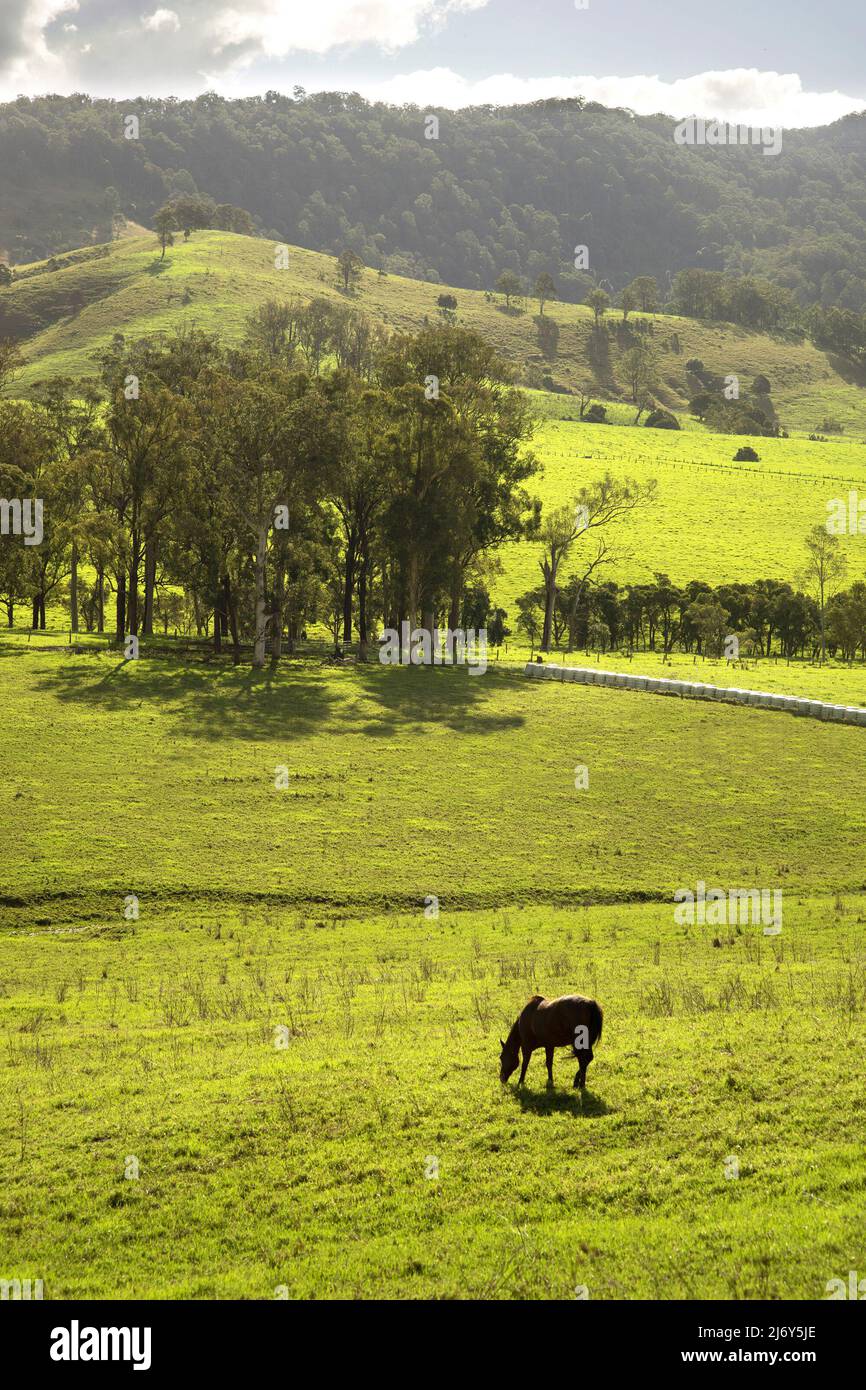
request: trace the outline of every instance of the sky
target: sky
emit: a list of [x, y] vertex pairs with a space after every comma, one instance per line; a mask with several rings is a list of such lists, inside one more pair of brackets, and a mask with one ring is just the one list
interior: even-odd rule
[[416, 103], [432, 111], [488, 102], [499, 104], [575, 94], [645, 114], [659, 112], [790, 127], [823, 125], [866, 106], [866, 2], [859, 0], [704, 0], [690, 5], [683, 0], [0, 0], [0, 100], [39, 93], [84, 91], [99, 97], [165, 96], [190, 97], [210, 89], [233, 97], [294, 89], [356, 91], [372, 99]]

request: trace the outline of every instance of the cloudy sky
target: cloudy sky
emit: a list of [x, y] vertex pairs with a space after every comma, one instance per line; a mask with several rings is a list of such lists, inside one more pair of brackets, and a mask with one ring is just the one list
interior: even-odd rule
[[0, 0], [0, 99], [46, 92], [85, 91], [97, 96], [171, 95], [192, 96], [211, 88], [230, 96], [294, 88], [355, 90], [369, 97], [439, 108], [577, 94], [644, 113], [697, 114], [786, 127], [823, 124], [866, 107], [866, 5], [863, 0], [698, 0], [431, 0]]

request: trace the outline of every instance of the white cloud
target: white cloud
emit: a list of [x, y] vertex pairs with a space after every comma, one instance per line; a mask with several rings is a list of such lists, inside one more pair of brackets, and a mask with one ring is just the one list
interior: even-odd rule
[[823, 92], [805, 91], [799, 75], [747, 69], [703, 73], [669, 82], [652, 75], [595, 77], [591, 76], [523, 78], [506, 73], [472, 81], [445, 67], [409, 73], [360, 88], [371, 99], [451, 109], [479, 104], [505, 105], [554, 97], [582, 96], [606, 105], [627, 107], [639, 114], [667, 113], [674, 116], [699, 115], [755, 125], [779, 125], [789, 128], [823, 125], [866, 107], [866, 96], [854, 96], [835, 91]]
[[20, 92], [55, 91], [63, 84], [66, 71], [64, 60], [50, 51], [45, 38], [45, 29], [62, 15], [79, 10], [79, 0], [27, 0], [22, 9], [18, 26], [18, 52], [6, 65], [0, 52], [0, 98], [13, 96]]
[[297, 0], [250, 0], [241, 7], [224, 6], [216, 11], [211, 27], [220, 48], [238, 44], [253, 43], [266, 57], [285, 57], [290, 51], [323, 54], [340, 45], [373, 43], [388, 52], [394, 52], [416, 41], [424, 28], [440, 27], [450, 13], [484, 8], [490, 0], [317, 0], [304, 4]]
[[[151, 89], [186, 97], [211, 87], [228, 95], [248, 95], [273, 84], [279, 62], [298, 52], [325, 57], [317, 82], [304, 82], [321, 90], [345, 88], [349, 83], [337, 65], [329, 69], [325, 54], [367, 44], [391, 54], [401, 51], [458, 13], [484, 9], [493, 0], [194, 0], [183, 0], [175, 9], [143, 0], [130, 19], [148, 34], [155, 80], [143, 73]], [[626, 106], [641, 114], [660, 112], [679, 118], [693, 114], [756, 125], [778, 125], [788, 128], [824, 125], [866, 106], [866, 86], [858, 92], [805, 90], [799, 74], [745, 68], [704, 72], [667, 82], [654, 74], [597, 76], [585, 75], [523, 77], [504, 71], [473, 80], [445, 66], [403, 73], [384, 80], [351, 83], [369, 98], [441, 109], [488, 103], [497, 105], [579, 95], [612, 106]], [[0, 100], [24, 93], [86, 89], [102, 94], [124, 95], [130, 83], [122, 73], [96, 75], [87, 57], [93, 52], [89, 43], [74, 53], [65, 38], [78, 34], [79, 0], [1, 0], [5, 54], [0, 50]], [[135, 31], [116, 19], [113, 28], [91, 29], [81, 36], [103, 52], [113, 33], [130, 39]], [[55, 53], [50, 48], [51, 25], [68, 18]], [[161, 53], [171, 48], [173, 77], [161, 71]], [[286, 87], [296, 79], [286, 65]], [[189, 22], [194, 12], [203, 15], [201, 22]]]
[[179, 17], [175, 11], [159, 7], [152, 15], [142, 17], [142, 24], [145, 29], [152, 32], [177, 32], [181, 26]]

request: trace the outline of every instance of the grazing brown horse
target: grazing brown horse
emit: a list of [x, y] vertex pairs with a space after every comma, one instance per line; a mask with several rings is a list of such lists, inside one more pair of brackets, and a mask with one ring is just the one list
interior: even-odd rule
[[552, 1069], [554, 1048], [570, 1045], [579, 1062], [579, 1069], [574, 1080], [574, 1087], [584, 1088], [587, 1066], [593, 1059], [592, 1044], [601, 1037], [603, 1018], [601, 1006], [594, 1000], [578, 995], [566, 995], [552, 1000], [536, 995], [529, 1000], [514, 1023], [506, 1041], [501, 1040], [500, 1079], [503, 1085], [517, 1068], [519, 1055], [522, 1051], [522, 1065], [518, 1086], [523, 1084], [531, 1054], [537, 1048], [545, 1048], [549, 1089], [554, 1085]]

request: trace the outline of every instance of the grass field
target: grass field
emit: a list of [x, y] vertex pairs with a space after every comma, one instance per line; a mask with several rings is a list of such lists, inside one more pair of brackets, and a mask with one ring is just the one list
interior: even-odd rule
[[[698, 578], [714, 584], [770, 577], [794, 582], [805, 561], [804, 537], [814, 525], [827, 522], [829, 500], [866, 490], [866, 451], [861, 443], [842, 439], [824, 444], [798, 438], [753, 440], [761, 460], [756, 464], [732, 463], [739, 441], [723, 435], [617, 428], [564, 421], [542, 420], [533, 445], [545, 471], [530, 484], [547, 508], [569, 502], [581, 487], [609, 472], [658, 482], [656, 500], [609, 533], [619, 560], [606, 576], [621, 583], [650, 581], [656, 571], [666, 573], [676, 585]], [[494, 587], [498, 601], [513, 614], [515, 597], [541, 582], [537, 546], [522, 542], [502, 547], [503, 574]], [[866, 536], [842, 536], [849, 563], [848, 583], [866, 573]], [[562, 574], [581, 564], [579, 543]]]
[[[865, 885], [860, 857], [866, 801], [862, 783], [863, 731], [764, 712], [530, 682], [512, 668], [471, 677], [464, 668], [332, 668], [288, 662], [275, 674], [163, 661], [119, 662], [116, 655], [19, 654], [4, 645], [0, 665], [6, 725], [12, 732], [1, 794], [5, 820], [17, 828], [4, 863], [9, 891], [32, 909], [32, 925], [51, 925], [57, 913], [116, 914], [125, 893], [198, 902], [207, 898], [329, 904], [335, 909], [402, 910], [435, 893], [448, 908], [492, 908], [508, 902], [544, 901], [560, 905], [646, 896], [669, 900], [674, 889], [695, 881], [777, 883], [796, 891], [854, 891]], [[590, 767], [590, 791], [574, 791], [577, 764]], [[276, 768], [289, 768], [288, 790], [275, 789]]]
[[[861, 901], [797, 901], [772, 945], [748, 927], [714, 945], [709, 930], [675, 928], [661, 906], [554, 911], [531, 908], [338, 920], [284, 910], [146, 910], [139, 922], [3, 940], [3, 1268], [45, 1280], [45, 1297], [573, 1298], [581, 1285], [596, 1298], [821, 1298], [828, 1280], [863, 1266], [865, 937]], [[497, 1082], [498, 1038], [530, 992], [570, 990], [576, 982], [603, 999], [608, 1016], [583, 1097], [570, 1088], [574, 1063], [566, 1054], [555, 1066], [557, 1090], [545, 1092], [542, 1057], [535, 1056], [522, 1094]]]
[[[865, 966], [861, 731], [766, 714], [530, 684], [513, 673], [376, 669], [333, 672], [296, 665], [275, 676], [25, 652], [6, 644], [1, 668], [5, 723], [14, 728], [2, 791], [7, 838], [0, 976], [4, 1191], [0, 1267], [45, 1282], [46, 1296], [393, 1296], [569, 1297], [584, 1284], [592, 1297], [821, 1297], [826, 1281], [862, 1261]], [[557, 1065], [558, 1090], [547, 1094], [538, 1057], [523, 1096], [497, 1082], [498, 1039], [529, 993], [580, 989], [603, 1000], [607, 1020], [582, 1102], [566, 1055]], [[763, 882], [784, 888], [784, 933], [676, 926], [671, 891], [702, 876], [710, 883]], [[574, 791], [575, 762], [589, 765], [590, 790]], [[289, 790], [274, 789], [275, 764], [290, 768]], [[139, 897], [138, 920], [123, 916], [128, 893]]]

